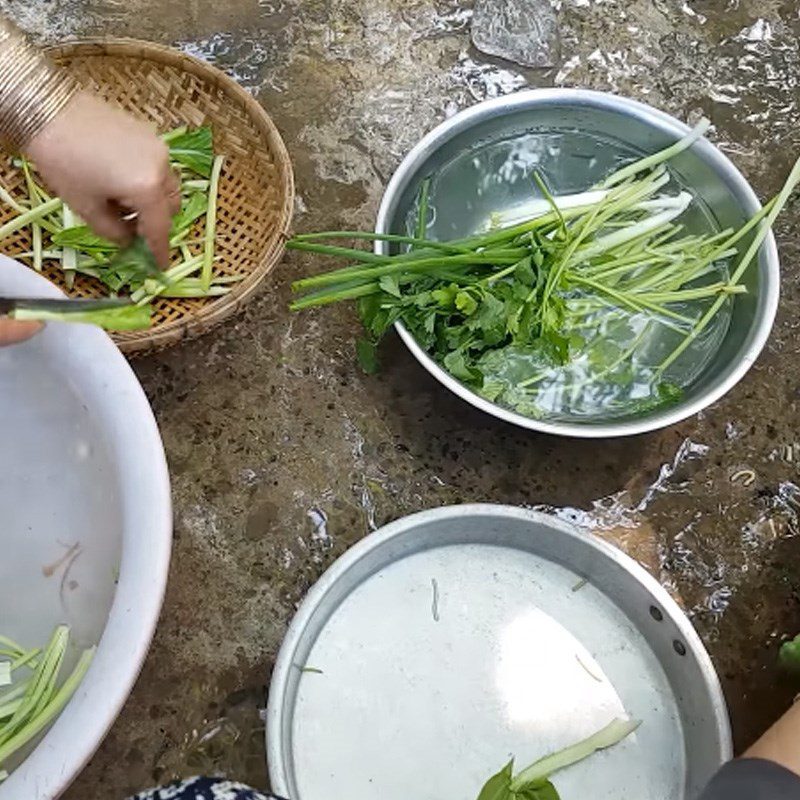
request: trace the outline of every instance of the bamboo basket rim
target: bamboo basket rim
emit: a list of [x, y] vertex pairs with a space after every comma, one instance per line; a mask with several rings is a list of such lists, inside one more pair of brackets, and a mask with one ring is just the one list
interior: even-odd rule
[[169, 46], [132, 38], [114, 37], [90, 37], [66, 41], [46, 48], [47, 54], [56, 61], [77, 58], [112, 56], [133, 58], [162, 64], [196, 76], [211, 86], [220, 90], [243, 108], [251, 122], [267, 142], [282, 184], [283, 197], [273, 235], [257, 266], [226, 295], [208, 300], [194, 312], [183, 318], [142, 331], [112, 336], [125, 354], [141, 354], [163, 349], [184, 339], [201, 335], [230, 316], [250, 299], [263, 281], [282, 258], [291, 225], [295, 196], [295, 186], [291, 161], [283, 139], [267, 111], [253, 96], [231, 77], [215, 66]]

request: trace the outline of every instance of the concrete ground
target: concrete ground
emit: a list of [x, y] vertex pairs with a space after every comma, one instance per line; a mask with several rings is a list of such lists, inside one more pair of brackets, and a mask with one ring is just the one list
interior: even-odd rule
[[[796, 206], [783, 217], [777, 231], [783, 259], [783, 296], [778, 324], [765, 353], [743, 383], [714, 408], [678, 427], [628, 441], [581, 443], [531, 434], [481, 416], [434, 383], [397, 341], [388, 342], [381, 379], [363, 376], [352, 357], [357, 322], [351, 308], [339, 307], [292, 317], [287, 310], [289, 281], [311, 269], [309, 258], [289, 256], [245, 313], [205, 338], [135, 364], [161, 425], [174, 481], [176, 548], [163, 619], [139, 684], [106, 742], [66, 799], [116, 798], [177, 776], [218, 770], [263, 788], [267, 784], [260, 708], [281, 636], [306, 590], [333, 560], [377, 525], [419, 509], [465, 500], [546, 506], [611, 538], [643, 561], [680, 596], [716, 662], [730, 702], [737, 744], [743, 746], [778, 714], [797, 689], [774, 668], [779, 639], [800, 629], [799, 447], [800, 214]], [[688, 120], [705, 113], [715, 123], [714, 139], [737, 163], [763, 198], [775, 192], [800, 150], [800, 17], [795, 0], [558, 0], [562, 52], [555, 69], [532, 71], [482, 56], [469, 45], [470, 3], [457, 0], [126, 0], [6, 0], [1, 4], [30, 29], [49, 39], [86, 34], [130, 35], [178, 45], [233, 74], [264, 103], [282, 132], [295, 162], [298, 189], [296, 228], [303, 230], [370, 225], [385, 183], [403, 155], [425, 131], [460, 107], [527, 86], [583, 86], [634, 96]]]

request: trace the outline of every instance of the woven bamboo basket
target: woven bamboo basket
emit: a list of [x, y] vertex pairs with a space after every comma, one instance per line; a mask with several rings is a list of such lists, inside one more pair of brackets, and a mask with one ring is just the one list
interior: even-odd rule
[[[182, 125], [212, 127], [215, 152], [226, 155], [219, 185], [215, 274], [242, 277], [224, 297], [189, 299], [156, 299], [153, 304], [153, 326], [147, 330], [114, 334], [114, 339], [123, 352], [131, 354], [161, 349], [208, 331], [243, 305], [282, 257], [284, 243], [291, 220], [294, 197], [293, 176], [287, 150], [273, 122], [260, 104], [233, 80], [214, 67], [171, 48], [134, 40], [89, 40], [61, 45], [48, 51], [56, 62], [72, 72], [82, 85], [125, 110], [152, 123], [163, 133]], [[95, 279], [77, 274], [73, 287], [67, 290], [61, 269], [45, 267], [45, 274], [74, 297], [99, 297], [107, 294], [107, 289]], [[27, 198], [23, 176], [7, 155], [0, 166], [0, 181], [16, 197]], [[3, 252], [12, 256], [32, 249], [30, 229], [24, 229], [3, 242]], [[200, 220], [190, 238], [199, 242], [189, 248], [200, 253], [205, 222]], [[0, 209], [0, 225], [14, 215], [10, 208]]]

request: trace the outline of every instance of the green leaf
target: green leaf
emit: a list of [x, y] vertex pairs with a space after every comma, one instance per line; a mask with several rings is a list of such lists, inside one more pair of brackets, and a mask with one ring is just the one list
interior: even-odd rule
[[356, 345], [357, 358], [363, 371], [368, 374], [376, 374], [379, 370], [379, 361], [376, 343], [368, 339], [362, 337], [357, 340]]
[[113, 254], [108, 262], [97, 266], [98, 276], [112, 291], [116, 292], [131, 284], [140, 285], [149, 278], [157, 279], [162, 285], [168, 285], [169, 281], [159, 269], [154, 257], [143, 237], [136, 237], [131, 245]]
[[376, 294], [360, 298], [358, 305], [359, 315], [363, 325], [374, 341], [379, 341], [400, 316], [401, 309], [392, 307], [386, 307], [384, 303], [385, 295]]
[[402, 296], [397, 277], [393, 275], [384, 275], [379, 280], [379, 287], [385, 292], [398, 298], [401, 298]]
[[210, 127], [201, 127], [185, 132], [170, 139], [169, 146], [170, 160], [181, 165], [206, 178], [210, 178], [214, 159], [212, 131]]
[[519, 301], [529, 302], [529, 298], [531, 293], [531, 288], [527, 285], [515, 280], [512, 285], [511, 289], [513, 298]]
[[443, 362], [446, 369], [455, 377], [464, 382], [469, 383], [481, 379], [481, 373], [473, 367], [469, 365], [463, 351], [454, 351], [447, 354], [444, 358]]
[[456, 308], [466, 316], [472, 315], [478, 309], [478, 302], [466, 291], [461, 291], [456, 295], [455, 302]]
[[485, 344], [490, 345], [498, 344], [504, 340], [507, 334], [506, 328], [507, 322], [504, 312], [505, 304], [491, 293], [487, 293], [483, 297], [477, 310], [468, 318], [466, 325], [471, 331], [480, 333]]
[[485, 351], [478, 360], [476, 365], [487, 379], [490, 378], [498, 380], [510, 387], [515, 386], [528, 380], [538, 374], [551, 372], [557, 368], [559, 363], [544, 340], [538, 340], [529, 346], [508, 345], [504, 347]]
[[779, 653], [779, 663], [782, 669], [792, 673], [800, 675], [800, 634], [794, 639], [784, 643], [781, 647]]
[[437, 341], [437, 350], [442, 356], [451, 351], [457, 351], [466, 348], [472, 338], [471, 331], [464, 325], [442, 325], [438, 332]]
[[536, 310], [531, 304], [525, 304], [519, 313], [515, 322], [514, 343], [522, 346], [533, 345], [538, 339], [540, 328], [540, 321]]
[[543, 333], [542, 339], [550, 346], [550, 352], [553, 356], [555, 361], [560, 365], [565, 365], [569, 362], [570, 346], [569, 339], [554, 330], [550, 330]]
[[515, 336], [519, 333], [521, 317], [526, 307], [524, 303], [514, 304], [509, 303], [507, 307], [507, 317], [506, 326], [507, 332], [513, 336]]
[[52, 235], [52, 243], [59, 247], [69, 247], [83, 252], [90, 255], [107, 255], [115, 252], [119, 249], [116, 244], [97, 235], [86, 224], [67, 228]]
[[412, 304], [417, 307], [421, 308], [426, 306], [433, 302], [432, 292], [428, 291], [422, 291], [413, 295], [409, 298]]
[[130, 245], [118, 251], [112, 258], [106, 268], [111, 269], [118, 274], [127, 276], [127, 281], [142, 281], [148, 277], [163, 278], [163, 274], [160, 270], [150, 249], [143, 237], [137, 236]]
[[[622, 362], [614, 369], [603, 373], [602, 378], [603, 382], [619, 387], [627, 387], [632, 385], [636, 378], [636, 371], [632, 363], [628, 362]], [[661, 401], [659, 399], [659, 406]]]
[[530, 287], [536, 284], [536, 274], [533, 269], [531, 263], [531, 257], [529, 256], [519, 262], [514, 272], [515, 279], [525, 286]]
[[370, 295], [359, 299], [357, 305], [359, 316], [364, 326], [367, 330], [372, 331], [375, 320], [381, 310], [381, 302], [379, 297], [375, 295]]
[[457, 284], [449, 284], [449, 285], [436, 289], [431, 292], [433, 300], [443, 307], [454, 307], [456, 298], [459, 292], [459, 288]]
[[181, 210], [173, 219], [170, 237], [171, 239], [185, 235], [191, 228], [196, 220], [206, 214], [208, 206], [208, 195], [203, 192], [197, 191], [191, 193], [183, 203]]
[[557, 331], [562, 328], [564, 320], [564, 305], [560, 298], [551, 296], [550, 302], [547, 305], [542, 314], [542, 326], [544, 330], [553, 330]]
[[568, 338], [570, 353], [578, 353], [586, 346], [586, 341], [584, 337], [576, 333], [571, 333]]
[[661, 381], [657, 387], [657, 395], [662, 404], [673, 404], [678, 402], [683, 397], [684, 393], [683, 389], [679, 386], [668, 381]]
[[501, 381], [484, 378], [482, 386], [478, 390], [478, 394], [488, 400], [494, 403], [501, 396], [507, 387], [507, 384]]
[[616, 341], [603, 337], [596, 337], [590, 342], [586, 353], [589, 364], [593, 371], [600, 372], [606, 369], [618, 360], [623, 352], [622, 347]]
[[521, 414], [529, 417], [533, 419], [540, 419], [544, 416], [543, 411], [536, 399], [536, 394], [524, 389], [513, 387], [509, 387], [501, 396], [500, 401], [503, 405], [507, 406]]
[[554, 785], [549, 781], [545, 781], [538, 785], [531, 785], [517, 791], [514, 796], [519, 800], [560, 800], [560, 796]]
[[513, 759], [497, 773], [490, 778], [484, 785], [476, 800], [513, 800], [513, 794], [511, 793], [510, 786], [513, 774]]
[[662, 381], [656, 385], [654, 393], [644, 398], [634, 400], [629, 398], [624, 401], [624, 405], [620, 404], [613, 404], [609, 407], [622, 407], [629, 414], [644, 414], [658, 408], [674, 404], [683, 396], [683, 390], [679, 387], [668, 382]]
[[99, 280], [113, 292], [116, 293], [121, 291], [126, 286], [127, 280], [127, 276], [117, 274], [116, 272], [109, 270], [100, 270], [98, 274]]

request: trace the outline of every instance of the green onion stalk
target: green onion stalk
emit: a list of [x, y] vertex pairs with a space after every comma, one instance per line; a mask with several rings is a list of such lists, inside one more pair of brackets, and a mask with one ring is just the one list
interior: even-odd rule
[[[0, 664], [9, 678], [0, 694], [0, 782], [9, 775], [4, 765], [27, 744], [46, 729], [64, 709], [87, 673], [93, 659], [95, 648], [88, 649], [79, 656], [76, 666], [66, 675], [62, 675], [69, 639], [69, 629], [63, 625], [56, 628], [47, 646], [43, 649], [35, 648], [27, 650], [9, 639], [0, 636]], [[25, 676], [17, 677], [19, 672], [24, 672]], [[5, 672], [0, 668], [0, 677]]]

